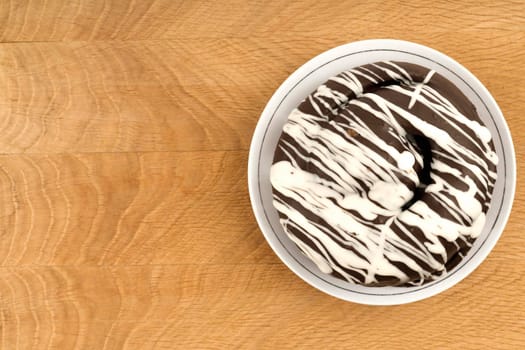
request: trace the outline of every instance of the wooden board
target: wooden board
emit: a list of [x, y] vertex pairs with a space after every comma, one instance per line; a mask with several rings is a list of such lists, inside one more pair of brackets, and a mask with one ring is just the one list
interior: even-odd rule
[[[525, 74], [525, 3], [518, 1], [394, 1], [382, 2], [300, 1], [286, 2], [240, 1], [224, 2], [151, 0], [145, 1], [91, 0], [0, 1], [0, 303], [0, 348], [5, 349], [256, 349], [341, 348], [372, 349], [464, 348], [517, 349], [525, 347], [525, 192], [521, 185], [525, 168], [525, 84], [521, 83]], [[436, 297], [409, 305], [390, 307], [370, 307], [339, 301], [308, 286], [285, 267], [272, 252], [260, 232], [251, 211], [246, 183], [247, 151], [256, 122], [269, 97], [287, 76], [311, 57], [327, 49], [354, 40], [388, 37], [415, 41], [436, 48], [460, 61], [483, 81], [499, 103], [511, 128], [517, 153], [518, 188], [511, 218], [499, 243], [485, 262], [465, 281]]]

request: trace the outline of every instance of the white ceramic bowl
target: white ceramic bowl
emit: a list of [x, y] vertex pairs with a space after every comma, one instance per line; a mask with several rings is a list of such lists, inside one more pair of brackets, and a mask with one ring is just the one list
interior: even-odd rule
[[[453, 286], [472, 272], [486, 257], [495, 245], [503, 230], [510, 213], [515, 191], [516, 173], [515, 155], [510, 132], [501, 111], [492, 96], [479, 80], [465, 68], [453, 59], [433, 49], [414, 43], [396, 40], [366, 40], [343, 45], [322, 53], [306, 63], [289, 76], [274, 94], [266, 106], [257, 125], [251, 144], [248, 166], [248, 181], [252, 206], [258, 223], [269, 244], [282, 261], [301, 278], [314, 287], [328, 294], [349, 301], [366, 304], [385, 305], [409, 303], [435, 295]], [[305, 257], [285, 234], [279, 222], [277, 213], [272, 204], [272, 194], [269, 175], [275, 149], [284, 124], [290, 112], [309, 94], [329, 78], [347, 69], [381, 60], [396, 60], [418, 64], [433, 69], [457, 85], [473, 103], [486, 126], [491, 130], [499, 162], [497, 169], [498, 175], [485, 227], [467, 255], [459, 265], [442, 278], [422, 286], [414, 287], [369, 287], [352, 284], [322, 273], [309, 259]]]

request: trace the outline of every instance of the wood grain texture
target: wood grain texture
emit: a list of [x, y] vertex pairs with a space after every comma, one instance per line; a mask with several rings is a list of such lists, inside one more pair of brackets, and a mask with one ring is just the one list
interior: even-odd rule
[[509, 1], [469, 0], [459, 2], [450, 0], [428, 3], [421, 1], [388, 1], [374, 0], [365, 2], [351, 1], [279, 1], [273, 2], [236, 0], [224, 2], [164, 0], [125, 1], [119, 0], [87, 1], [36, 0], [30, 1], [6, 0], [1, 2], [0, 13], [0, 39], [4, 41], [139, 40], [192, 38], [259, 37], [263, 39], [285, 36], [297, 37], [304, 36], [327, 37], [338, 40], [343, 36], [396, 37], [410, 35], [419, 39], [423, 36], [441, 33], [476, 33], [490, 36], [494, 35], [494, 30], [509, 33], [524, 29], [525, 17], [522, 0]]
[[[525, 95], [523, 55], [525, 51], [525, 5], [522, 1], [355, 2], [327, 1], [274, 2], [250, 1], [213, 2], [201, 1], [36, 0], [26, 1], [0, 0], [0, 343], [0, 349], [327, 349], [346, 348], [369, 349], [519, 349], [525, 347], [525, 190], [522, 184], [525, 174]], [[498, 244], [485, 262], [463, 282], [438, 296], [413, 304], [391, 307], [369, 307], [336, 300], [306, 285], [279, 261], [263, 238], [252, 215], [246, 184], [247, 151], [255, 124], [268, 99], [283, 80], [305, 61], [324, 50], [350, 41], [387, 36], [419, 42], [445, 52], [465, 65], [487, 86], [502, 108], [513, 135], [517, 154], [518, 186], [512, 216]]]
[[[393, 307], [357, 306], [325, 296], [301, 282], [281, 264], [251, 264], [229, 265], [220, 264], [156, 266], [3, 268], [0, 286], [4, 291], [2, 302], [7, 309], [3, 314], [3, 339], [5, 348], [17, 343], [29, 348], [32, 342], [39, 347], [97, 349], [103, 348], [158, 349], [187, 348], [210, 349], [239, 348], [338, 348], [343, 346], [347, 348], [487, 348], [505, 348], [518, 349], [523, 343], [524, 316], [519, 310], [525, 307], [520, 288], [503, 289], [505, 297], [493, 297], [502, 293], [502, 283], [523, 284], [523, 277], [516, 265], [508, 269], [507, 278], [486, 278], [499, 272], [494, 262], [489, 258], [476, 274], [432, 301]], [[509, 308], [508, 299], [514, 299], [513, 308]]]

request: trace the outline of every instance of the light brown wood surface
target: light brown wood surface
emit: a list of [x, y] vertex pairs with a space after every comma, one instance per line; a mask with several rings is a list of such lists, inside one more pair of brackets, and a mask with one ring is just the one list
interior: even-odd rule
[[[525, 147], [525, 4], [521, 1], [355, 1], [235, 1], [231, 2], [147, 0], [2, 0], [0, 6], [0, 349], [516, 349], [525, 348], [525, 193], [523, 186]], [[372, 307], [340, 301], [307, 286], [278, 260], [263, 238], [251, 212], [246, 181], [247, 154], [254, 126], [269, 97], [285, 78], [308, 59], [329, 48], [358, 39], [389, 37], [415, 41], [445, 52], [465, 65], [487, 86], [500, 105], [513, 134], [517, 154], [518, 188], [511, 218], [498, 244], [485, 262], [462, 283], [433, 298], [404, 306]]]

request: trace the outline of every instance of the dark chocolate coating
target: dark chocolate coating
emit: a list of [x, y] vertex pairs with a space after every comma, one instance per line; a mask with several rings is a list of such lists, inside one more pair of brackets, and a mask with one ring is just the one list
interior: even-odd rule
[[404, 62], [377, 62], [352, 69], [331, 78], [305, 99], [291, 114], [285, 126], [274, 155], [271, 178], [275, 205], [286, 233], [323, 271], [350, 282], [373, 286], [396, 285], [420, 285], [445, 275], [461, 261], [482, 229], [496, 179], [497, 158], [489, 131], [483, 125], [474, 106], [454, 84], [439, 74], [424, 67]]

